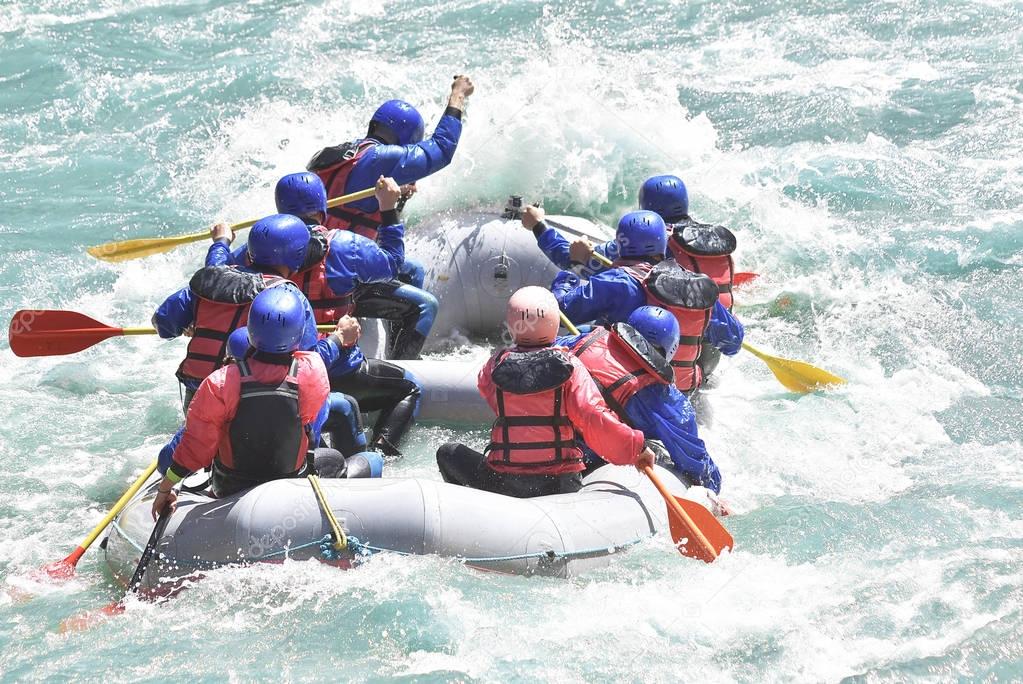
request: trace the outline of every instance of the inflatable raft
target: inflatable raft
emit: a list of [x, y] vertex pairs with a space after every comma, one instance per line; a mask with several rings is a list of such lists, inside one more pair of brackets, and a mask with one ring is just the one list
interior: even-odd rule
[[[423, 263], [426, 272], [424, 287], [438, 298], [440, 309], [431, 334], [433, 340], [445, 339], [456, 333], [469, 336], [499, 334], [503, 325], [507, 300], [514, 291], [529, 284], [549, 287], [558, 270], [541, 252], [532, 233], [522, 227], [519, 221], [502, 219], [495, 213], [476, 212], [441, 217], [412, 227], [406, 232], [407, 254]], [[548, 222], [564, 232], [569, 239], [583, 235], [595, 243], [614, 237], [609, 228], [572, 216], [550, 216]]]
[[[665, 503], [647, 478], [633, 468], [608, 465], [591, 472], [579, 493], [519, 499], [430, 480], [406, 479], [321, 480], [329, 505], [351, 540], [349, 552], [339, 559], [326, 552], [331, 530], [307, 479], [277, 480], [230, 497], [215, 499], [196, 493], [182, 493], [142, 584], [145, 589], [157, 592], [179, 580], [227, 565], [314, 559], [356, 563], [376, 553], [427, 554], [456, 558], [476, 568], [511, 574], [568, 577], [608, 564], [614, 554], [667, 528]], [[130, 502], [111, 527], [104, 546], [108, 566], [119, 581], [128, 582], [152, 530], [151, 506], [156, 486], [155, 480]], [[663, 481], [679, 495], [686, 487], [667, 471], [658, 468]]]

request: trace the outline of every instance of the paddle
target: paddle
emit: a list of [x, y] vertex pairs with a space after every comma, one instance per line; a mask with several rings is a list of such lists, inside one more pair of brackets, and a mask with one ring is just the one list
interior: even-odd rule
[[[112, 242], [88, 248], [87, 252], [96, 258], [110, 262], [120, 262], [144, 257], [168, 251], [180, 245], [201, 241], [209, 238], [209, 231], [179, 236], [163, 238], [143, 238]], [[327, 202], [327, 207], [330, 208], [368, 198], [374, 194], [375, 186], [364, 190], [332, 199]], [[250, 227], [260, 219], [252, 219], [231, 225], [231, 230], [236, 231]]]
[[[829, 372], [804, 362], [786, 359], [769, 355], [744, 342], [742, 346], [766, 363], [771, 371], [783, 386], [792, 391], [802, 393], [812, 392], [831, 385], [846, 384], [844, 379]], [[741, 272], [733, 275], [733, 284], [742, 284], [738, 282], [739, 276], [750, 276], [742, 281], [748, 282], [756, 278], [758, 274], [746, 272]], [[592, 256], [603, 264], [610, 266], [612, 262], [602, 255], [596, 252], [592, 252]]]
[[722, 550], [734, 548], [734, 541], [731, 535], [708, 509], [696, 502], [674, 496], [659, 479], [651, 467], [646, 467], [643, 471], [654, 485], [667, 504], [670, 533], [680, 553], [710, 563], [717, 559]]
[[733, 274], [732, 281], [733, 287], [740, 287], [749, 283], [759, 277], [759, 274], [752, 272], [737, 272]]
[[791, 391], [799, 393], [808, 393], [831, 386], [845, 384], [846, 380], [825, 370], [816, 367], [804, 362], [769, 355], [755, 348], [744, 341], [742, 347], [764, 361], [781, 384]]
[[[664, 499], [668, 507], [669, 526], [673, 540], [681, 554], [709, 562], [713, 562], [724, 548], [733, 548], [734, 543], [733, 538], [719, 521], [705, 508], [698, 503], [674, 496], [663, 484], [650, 466], [642, 470], [655, 486]], [[559, 312], [562, 323], [574, 336], [581, 333], [563, 311]]]
[[[19, 357], [53, 356], [77, 353], [111, 337], [131, 335], [154, 335], [157, 331], [151, 327], [131, 327], [123, 328], [109, 326], [80, 313], [60, 310], [19, 310], [12, 318], [9, 329], [9, 340], [12, 352]], [[319, 332], [331, 332], [335, 327], [330, 325], [316, 326]]]
[[171, 515], [170, 511], [165, 508], [158, 519], [131, 579], [128, 584], [126, 596], [97, 610], [84, 612], [67, 618], [60, 623], [59, 630], [62, 633], [73, 631], [83, 631], [108, 617], [118, 615], [124, 612], [125, 608], [124, 601], [130, 593], [137, 593], [142, 583], [146, 570], [156, 554], [156, 548], [163, 534]]
[[157, 468], [157, 463], [155, 459], [132, 485], [123, 494], [113, 506], [108, 513], [94, 528], [76, 549], [64, 559], [45, 566], [40, 570], [53, 579], [65, 580], [74, 576], [77, 563], [89, 547], [119, 513]]

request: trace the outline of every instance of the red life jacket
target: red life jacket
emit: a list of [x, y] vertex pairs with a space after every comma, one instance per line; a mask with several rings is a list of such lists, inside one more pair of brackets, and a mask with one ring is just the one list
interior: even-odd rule
[[272, 480], [302, 475], [309, 445], [308, 434], [302, 424], [299, 406], [298, 361], [292, 356], [287, 375], [279, 384], [262, 384], [253, 377], [247, 360], [239, 360], [240, 392], [236, 412], [218, 446], [218, 452], [213, 464], [211, 479], [215, 493], [221, 497]]
[[296, 284], [307, 298], [314, 312], [317, 324], [335, 323], [343, 316], [350, 314], [354, 309], [353, 292], [340, 295], [334, 292], [328, 284], [326, 273], [326, 260], [329, 253], [332, 238], [337, 231], [328, 229], [322, 226], [310, 227], [310, 239], [306, 263], [302, 270], [290, 276], [290, 280]]
[[497, 418], [493, 424], [490, 443], [486, 450], [488, 465], [497, 472], [525, 474], [559, 474], [583, 471], [583, 455], [576, 442], [575, 430], [567, 414], [564, 395], [575, 368], [563, 349], [545, 348], [537, 351], [519, 352], [504, 350], [492, 371], [492, 379], [496, 387]]
[[[344, 195], [348, 179], [358, 160], [370, 149], [379, 143], [372, 140], [362, 140], [323, 150], [312, 159], [307, 167], [309, 171], [316, 173], [324, 183], [328, 197], [335, 198]], [[324, 224], [328, 228], [349, 230], [375, 241], [382, 222], [381, 211], [367, 213], [349, 205], [342, 205], [328, 209]]]
[[634, 328], [624, 323], [616, 323], [610, 328], [598, 328], [580, 340], [570, 349], [583, 363], [600, 390], [608, 406], [612, 408], [623, 422], [629, 423], [624, 407], [639, 390], [654, 384], [670, 384], [673, 380], [673, 370], [669, 362], [648, 343]]
[[230, 266], [214, 266], [201, 269], [195, 273], [189, 283], [189, 287], [195, 296], [193, 333], [186, 350], [185, 358], [179, 366], [176, 375], [181, 380], [201, 381], [214, 371], [222, 366], [226, 354], [228, 338], [233, 331], [245, 324], [252, 300], [267, 287], [287, 282], [284, 278], [276, 275], [245, 272]]
[[665, 260], [655, 266], [645, 263], [640, 263], [621, 267], [640, 282], [646, 294], [647, 303], [667, 310], [672, 313], [678, 322], [680, 330], [679, 345], [670, 363], [674, 370], [674, 384], [680, 391], [688, 392], [699, 387], [703, 379], [703, 373], [696, 361], [700, 356], [704, 335], [718, 297], [718, 289], [716, 283], [706, 275], [693, 273], [681, 267], [673, 260]]
[[678, 264], [690, 271], [707, 275], [718, 285], [719, 301], [731, 312], [733, 305], [732, 289], [734, 272], [734, 263], [731, 255], [736, 247], [736, 239], [733, 233], [723, 226], [705, 224], [688, 219], [672, 226], [668, 245]]

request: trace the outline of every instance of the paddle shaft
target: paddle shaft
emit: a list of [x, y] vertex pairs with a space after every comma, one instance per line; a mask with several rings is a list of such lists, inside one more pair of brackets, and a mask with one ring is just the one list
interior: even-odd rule
[[[57, 310], [16, 311], [9, 328], [9, 338], [11, 349], [16, 356], [23, 357], [68, 355], [79, 352], [112, 337], [157, 334], [155, 328], [146, 326], [128, 327], [123, 328], [110, 326], [77, 312]], [[332, 325], [317, 326], [317, 331], [328, 333], [335, 329]]]
[[[375, 187], [371, 187], [360, 191], [328, 200], [326, 204], [328, 209], [367, 198], [375, 194]], [[155, 238], [161, 240], [165, 240], [169, 244], [185, 244], [209, 238], [209, 231], [196, 233], [168, 238]], [[250, 228], [261, 219], [251, 219], [230, 225], [231, 231], [237, 231]]]
[[773, 358], [744, 341], [741, 346], [742, 348], [751, 353], [757, 357], [765, 361], [769, 361]]
[[562, 323], [566, 329], [568, 329], [571, 334], [576, 335], [580, 334], [580, 332], [572, 322], [568, 318], [564, 312], [559, 311], [560, 318]]
[[74, 565], [78, 560], [121, 511], [129, 501], [145, 483], [156, 469], [158, 464], [157, 460], [154, 460], [129, 488], [120, 497], [107, 514], [94, 528], [69, 557]]
[[[88, 248], [88, 253], [96, 258], [113, 262], [117, 262], [139, 258], [167, 251], [177, 246], [207, 239], [211, 234], [207, 231], [178, 236], [163, 238], [139, 238], [113, 242]], [[328, 200], [327, 209], [371, 197], [375, 192], [375, 186], [361, 191]], [[259, 219], [251, 219], [230, 225], [232, 232], [248, 228], [255, 224]]]
[[657, 489], [668, 506], [676, 515], [680, 519], [684, 522], [691, 532], [692, 536], [703, 551], [713, 558], [719, 557], [717, 551], [688, 514], [677, 502], [674, 495], [670, 492], [656, 475], [652, 467], [647, 466], [643, 470], [647, 476]]
[[[65, 329], [57, 331], [45, 331], [45, 334], [54, 336], [63, 335], [80, 335], [95, 334], [101, 331], [110, 332], [112, 336], [147, 335], [157, 334], [157, 329], [148, 327], [131, 327], [127, 328], [111, 328], [107, 329], [97, 328], [79, 328]], [[336, 329], [336, 325], [325, 324], [316, 326], [317, 332], [330, 332]]]
[[165, 507], [161, 513], [155, 525], [152, 533], [142, 554], [138, 565], [128, 585], [128, 591], [131, 593], [136, 592], [141, 585], [144, 576], [149, 564], [155, 555], [156, 547], [169, 521], [171, 514], [168, 508]]

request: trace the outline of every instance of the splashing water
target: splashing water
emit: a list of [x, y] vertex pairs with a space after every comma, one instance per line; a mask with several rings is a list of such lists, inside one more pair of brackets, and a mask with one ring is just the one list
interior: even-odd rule
[[[1023, 334], [1023, 143], [1023, 5], [1017, 2], [802, 3], [438, 2], [178, 3], [45, 0], [9, 3], [0, 15], [0, 297], [1, 309], [67, 307], [116, 324], [140, 325], [200, 262], [200, 245], [117, 266], [93, 261], [83, 247], [111, 240], [195, 231], [217, 218], [240, 220], [272, 209], [271, 183], [302, 166], [316, 149], [358, 136], [379, 100], [402, 96], [437, 121], [451, 75], [469, 72], [477, 85], [454, 164], [425, 182], [410, 209], [410, 229], [440, 211], [495, 205], [511, 192], [545, 200], [548, 210], [613, 222], [648, 173], [676, 172], [689, 184], [693, 216], [729, 225], [739, 236], [738, 267], [762, 274], [738, 299], [751, 343], [831, 370], [850, 379], [841, 390], [797, 398], [780, 388], [760, 362], [744, 354], [723, 362], [710, 397], [715, 420], [703, 433], [739, 515], [727, 520], [739, 549], [711, 567], [682, 559], [661, 539], [653, 539], [598, 573], [568, 582], [486, 575], [438, 558], [377, 558], [356, 572], [342, 573], [309, 562], [219, 571], [167, 605], [130, 602], [125, 615], [87, 633], [65, 637], [52, 633], [61, 618], [116, 596], [93, 550], [68, 586], [32, 588], [33, 600], [0, 597], [0, 671], [9, 678], [318, 678], [764, 680], [1020, 679], [1023, 675]], [[7, 380], [0, 412], [0, 576], [15, 587], [27, 571], [66, 555], [141, 469], [181, 419], [173, 373], [182, 348], [149, 338], [107, 342], [76, 356], [23, 360], [0, 342], [0, 366]], [[484, 433], [421, 425], [394, 474], [436, 478], [432, 450], [449, 438], [481, 442]]]

